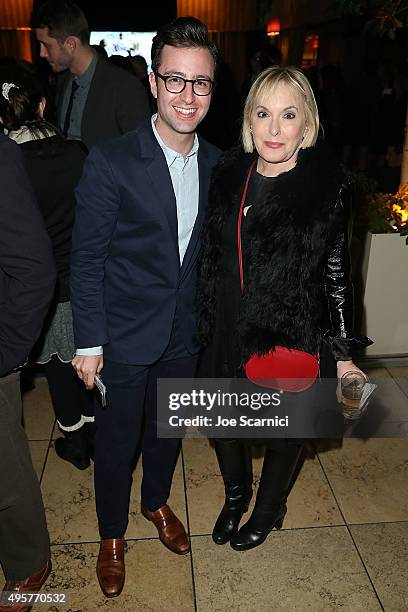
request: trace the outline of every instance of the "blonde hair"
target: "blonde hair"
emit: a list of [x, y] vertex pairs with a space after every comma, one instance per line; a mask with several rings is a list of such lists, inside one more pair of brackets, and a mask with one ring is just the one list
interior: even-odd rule
[[242, 132], [242, 140], [244, 151], [251, 153], [254, 149], [251, 131], [251, 116], [254, 109], [260, 101], [268, 97], [272, 96], [279, 83], [283, 83], [289, 86], [294, 91], [301, 95], [304, 105], [303, 109], [304, 111], [307, 129], [306, 133], [300, 148], [305, 148], [313, 146], [316, 142], [319, 130], [319, 116], [316, 101], [312, 89], [308, 80], [304, 74], [298, 69], [294, 67], [273, 66], [268, 68], [258, 75], [250, 90], [244, 106]]

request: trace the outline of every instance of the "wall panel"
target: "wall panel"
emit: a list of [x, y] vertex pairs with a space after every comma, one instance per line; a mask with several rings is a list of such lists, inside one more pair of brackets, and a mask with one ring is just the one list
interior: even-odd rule
[[242, 32], [256, 29], [256, 3], [252, 0], [177, 0], [177, 12], [178, 16], [184, 16], [191, 15], [203, 21], [207, 26], [210, 31], [227, 32]]
[[0, 0], [0, 29], [15, 29], [19, 27], [24, 27], [29, 25], [33, 2], [32, 0]]

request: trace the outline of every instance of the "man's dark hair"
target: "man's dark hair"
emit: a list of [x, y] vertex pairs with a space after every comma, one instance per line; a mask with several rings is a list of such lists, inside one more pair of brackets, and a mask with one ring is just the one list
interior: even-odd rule
[[154, 73], [158, 72], [161, 59], [161, 55], [164, 45], [187, 48], [203, 48], [208, 49], [214, 61], [214, 69], [216, 69], [217, 63], [218, 51], [214, 42], [209, 39], [207, 26], [199, 20], [193, 17], [179, 17], [168, 24], [164, 25], [153, 39], [151, 54], [152, 64], [152, 69]]
[[31, 28], [48, 28], [50, 36], [63, 43], [68, 36], [73, 36], [78, 37], [83, 44], [88, 44], [90, 34], [87, 20], [83, 12], [78, 5], [70, 0], [48, 0], [39, 4], [32, 14], [31, 23]]

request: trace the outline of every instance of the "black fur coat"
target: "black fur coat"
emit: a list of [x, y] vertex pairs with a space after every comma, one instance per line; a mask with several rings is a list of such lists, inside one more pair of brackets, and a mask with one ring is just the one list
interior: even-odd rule
[[[314, 147], [300, 150], [295, 168], [278, 176], [273, 183], [273, 190], [251, 210], [251, 221], [248, 230], [245, 258], [245, 288], [241, 298], [237, 332], [243, 360], [255, 353], [264, 354], [278, 345], [317, 353], [323, 337], [330, 343], [335, 359], [350, 359], [353, 345], [364, 346], [370, 343], [366, 338], [353, 334], [353, 289], [350, 278], [349, 240], [351, 211], [349, 184], [330, 150], [323, 142]], [[214, 328], [219, 278], [218, 264], [222, 250], [221, 235], [225, 218], [238, 210], [248, 170], [257, 154], [247, 154], [237, 148], [225, 153], [214, 172], [199, 264], [198, 306], [198, 339], [204, 347], [210, 342]]]

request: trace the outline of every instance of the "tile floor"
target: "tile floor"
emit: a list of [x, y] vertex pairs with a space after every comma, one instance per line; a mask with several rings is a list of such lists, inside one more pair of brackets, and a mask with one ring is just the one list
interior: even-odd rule
[[[339, 610], [346, 612], [407, 612], [408, 605], [408, 438], [345, 439], [331, 444], [326, 443], [316, 455], [306, 460], [289, 499], [287, 516], [282, 531], [273, 531], [263, 546], [245, 553], [234, 552], [229, 546], [214, 546], [210, 536], [214, 521], [223, 502], [223, 489], [214, 454], [206, 439], [185, 439], [175, 474], [170, 504], [190, 530], [192, 554], [182, 557], [172, 554], [160, 544], [154, 527], [141, 516], [138, 509], [138, 492], [141, 474], [139, 466], [135, 471], [126, 559], [127, 577], [124, 591], [118, 599], [108, 600], [102, 596], [94, 573], [99, 541], [94, 505], [92, 467], [82, 473], [58, 458], [52, 445], [56, 435], [47, 384], [39, 378], [34, 389], [24, 397], [25, 421], [35, 467], [40, 478], [52, 544], [53, 571], [43, 591], [68, 592], [69, 605], [62, 607], [36, 606], [33, 610], [93, 612], [100, 608], [124, 612], [142, 610], [146, 612], [324, 612]], [[408, 368], [376, 369], [371, 375], [396, 378], [401, 391], [402, 411], [408, 408]], [[254, 458], [256, 483], [259, 479], [262, 458]]]

